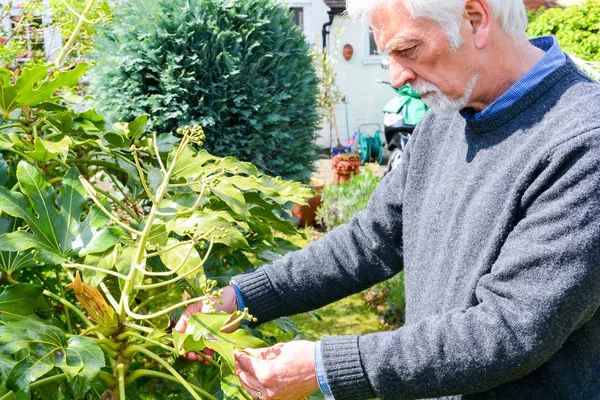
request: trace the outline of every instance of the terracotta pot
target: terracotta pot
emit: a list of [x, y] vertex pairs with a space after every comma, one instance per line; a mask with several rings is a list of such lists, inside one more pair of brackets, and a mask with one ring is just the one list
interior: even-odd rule
[[349, 180], [352, 175], [356, 175], [360, 173], [360, 168], [361, 162], [359, 161], [340, 160], [333, 164], [333, 183], [336, 184], [345, 182]]
[[308, 205], [293, 204], [292, 209], [292, 213], [299, 221], [299, 227], [312, 226], [316, 226], [316, 213], [321, 203], [321, 194], [324, 187], [324, 182], [319, 179], [312, 179], [310, 187], [317, 192], [316, 196], [310, 198], [306, 198]]

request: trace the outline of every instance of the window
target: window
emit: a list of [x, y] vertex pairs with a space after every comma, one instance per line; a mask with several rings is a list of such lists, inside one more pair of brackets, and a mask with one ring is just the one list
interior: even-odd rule
[[301, 27], [305, 34], [308, 41], [311, 42], [315, 41], [314, 33], [312, 29], [312, 24], [311, 20], [312, 12], [311, 0], [289, 0], [288, 3], [289, 9], [292, 14], [294, 22], [300, 27]]
[[290, 10], [291, 11], [293, 15], [293, 19], [295, 24], [301, 27], [304, 27], [304, 11], [303, 7], [291, 7]]
[[382, 58], [386, 57], [386, 55], [378, 52], [378, 47], [373, 36], [372, 29], [370, 28], [365, 31], [365, 38], [364, 53], [363, 64], [379, 64]]

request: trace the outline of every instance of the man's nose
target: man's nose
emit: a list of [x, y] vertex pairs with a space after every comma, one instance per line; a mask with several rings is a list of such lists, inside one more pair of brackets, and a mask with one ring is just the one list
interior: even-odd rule
[[390, 60], [390, 81], [394, 87], [399, 88], [403, 86], [416, 80], [416, 75], [413, 70], [404, 65], [401, 64], [394, 60]]

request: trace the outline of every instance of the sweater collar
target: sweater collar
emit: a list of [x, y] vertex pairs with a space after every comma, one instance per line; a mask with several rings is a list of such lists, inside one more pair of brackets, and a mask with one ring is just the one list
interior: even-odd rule
[[[513, 120], [517, 119], [519, 115], [535, 104], [542, 97], [558, 83], [563, 81], [566, 85], [567, 81], [571, 82], [575, 79], [586, 79], [584, 74], [579, 71], [578, 68], [571, 59], [567, 57], [566, 63], [552, 72], [534, 87], [508, 107], [489, 118], [479, 121], [472, 121], [466, 120], [466, 128], [470, 133], [477, 134], [485, 133], [499, 128]], [[570, 75], [573, 79], [565, 79]]]
[[481, 112], [478, 112], [471, 108], [466, 108], [460, 112], [464, 119], [470, 121], [481, 121], [492, 117], [501, 111], [507, 108], [539, 83], [547, 76], [566, 62], [566, 56], [562, 50], [556, 38], [552, 36], [545, 36], [531, 39], [530, 43], [545, 52], [544, 56], [528, 71], [504, 93]]

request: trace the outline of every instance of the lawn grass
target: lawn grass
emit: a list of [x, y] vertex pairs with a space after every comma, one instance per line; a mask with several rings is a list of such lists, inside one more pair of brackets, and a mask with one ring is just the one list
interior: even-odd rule
[[361, 335], [381, 331], [387, 329], [381, 324], [379, 316], [370, 309], [365, 303], [362, 297], [362, 294], [358, 293], [319, 309], [315, 311], [319, 315], [320, 320], [307, 313], [300, 314], [290, 317], [300, 332], [299, 336], [293, 333], [286, 333], [277, 327], [275, 323], [271, 322], [260, 327], [261, 331], [268, 336], [275, 336], [278, 341], [288, 341], [294, 339], [301, 339], [314, 341], [319, 340], [325, 336], [352, 335]]
[[[318, 340], [325, 336], [350, 335], [354, 334], [359, 335], [381, 331], [386, 329], [381, 323], [379, 315], [372, 311], [364, 301], [361, 292], [333, 303], [315, 311], [321, 317], [321, 321], [305, 312], [291, 317], [301, 334], [297, 336], [293, 333], [286, 333], [282, 331], [273, 323], [265, 324], [259, 328], [268, 336], [275, 336], [278, 341], [288, 341], [293, 339]], [[300, 231], [305, 235], [306, 239], [295, 237], [285, 237], [300, 247], [305, 247], [309, 243], [323, 236], [325, 232], [310, 228], [305, 228]]]

